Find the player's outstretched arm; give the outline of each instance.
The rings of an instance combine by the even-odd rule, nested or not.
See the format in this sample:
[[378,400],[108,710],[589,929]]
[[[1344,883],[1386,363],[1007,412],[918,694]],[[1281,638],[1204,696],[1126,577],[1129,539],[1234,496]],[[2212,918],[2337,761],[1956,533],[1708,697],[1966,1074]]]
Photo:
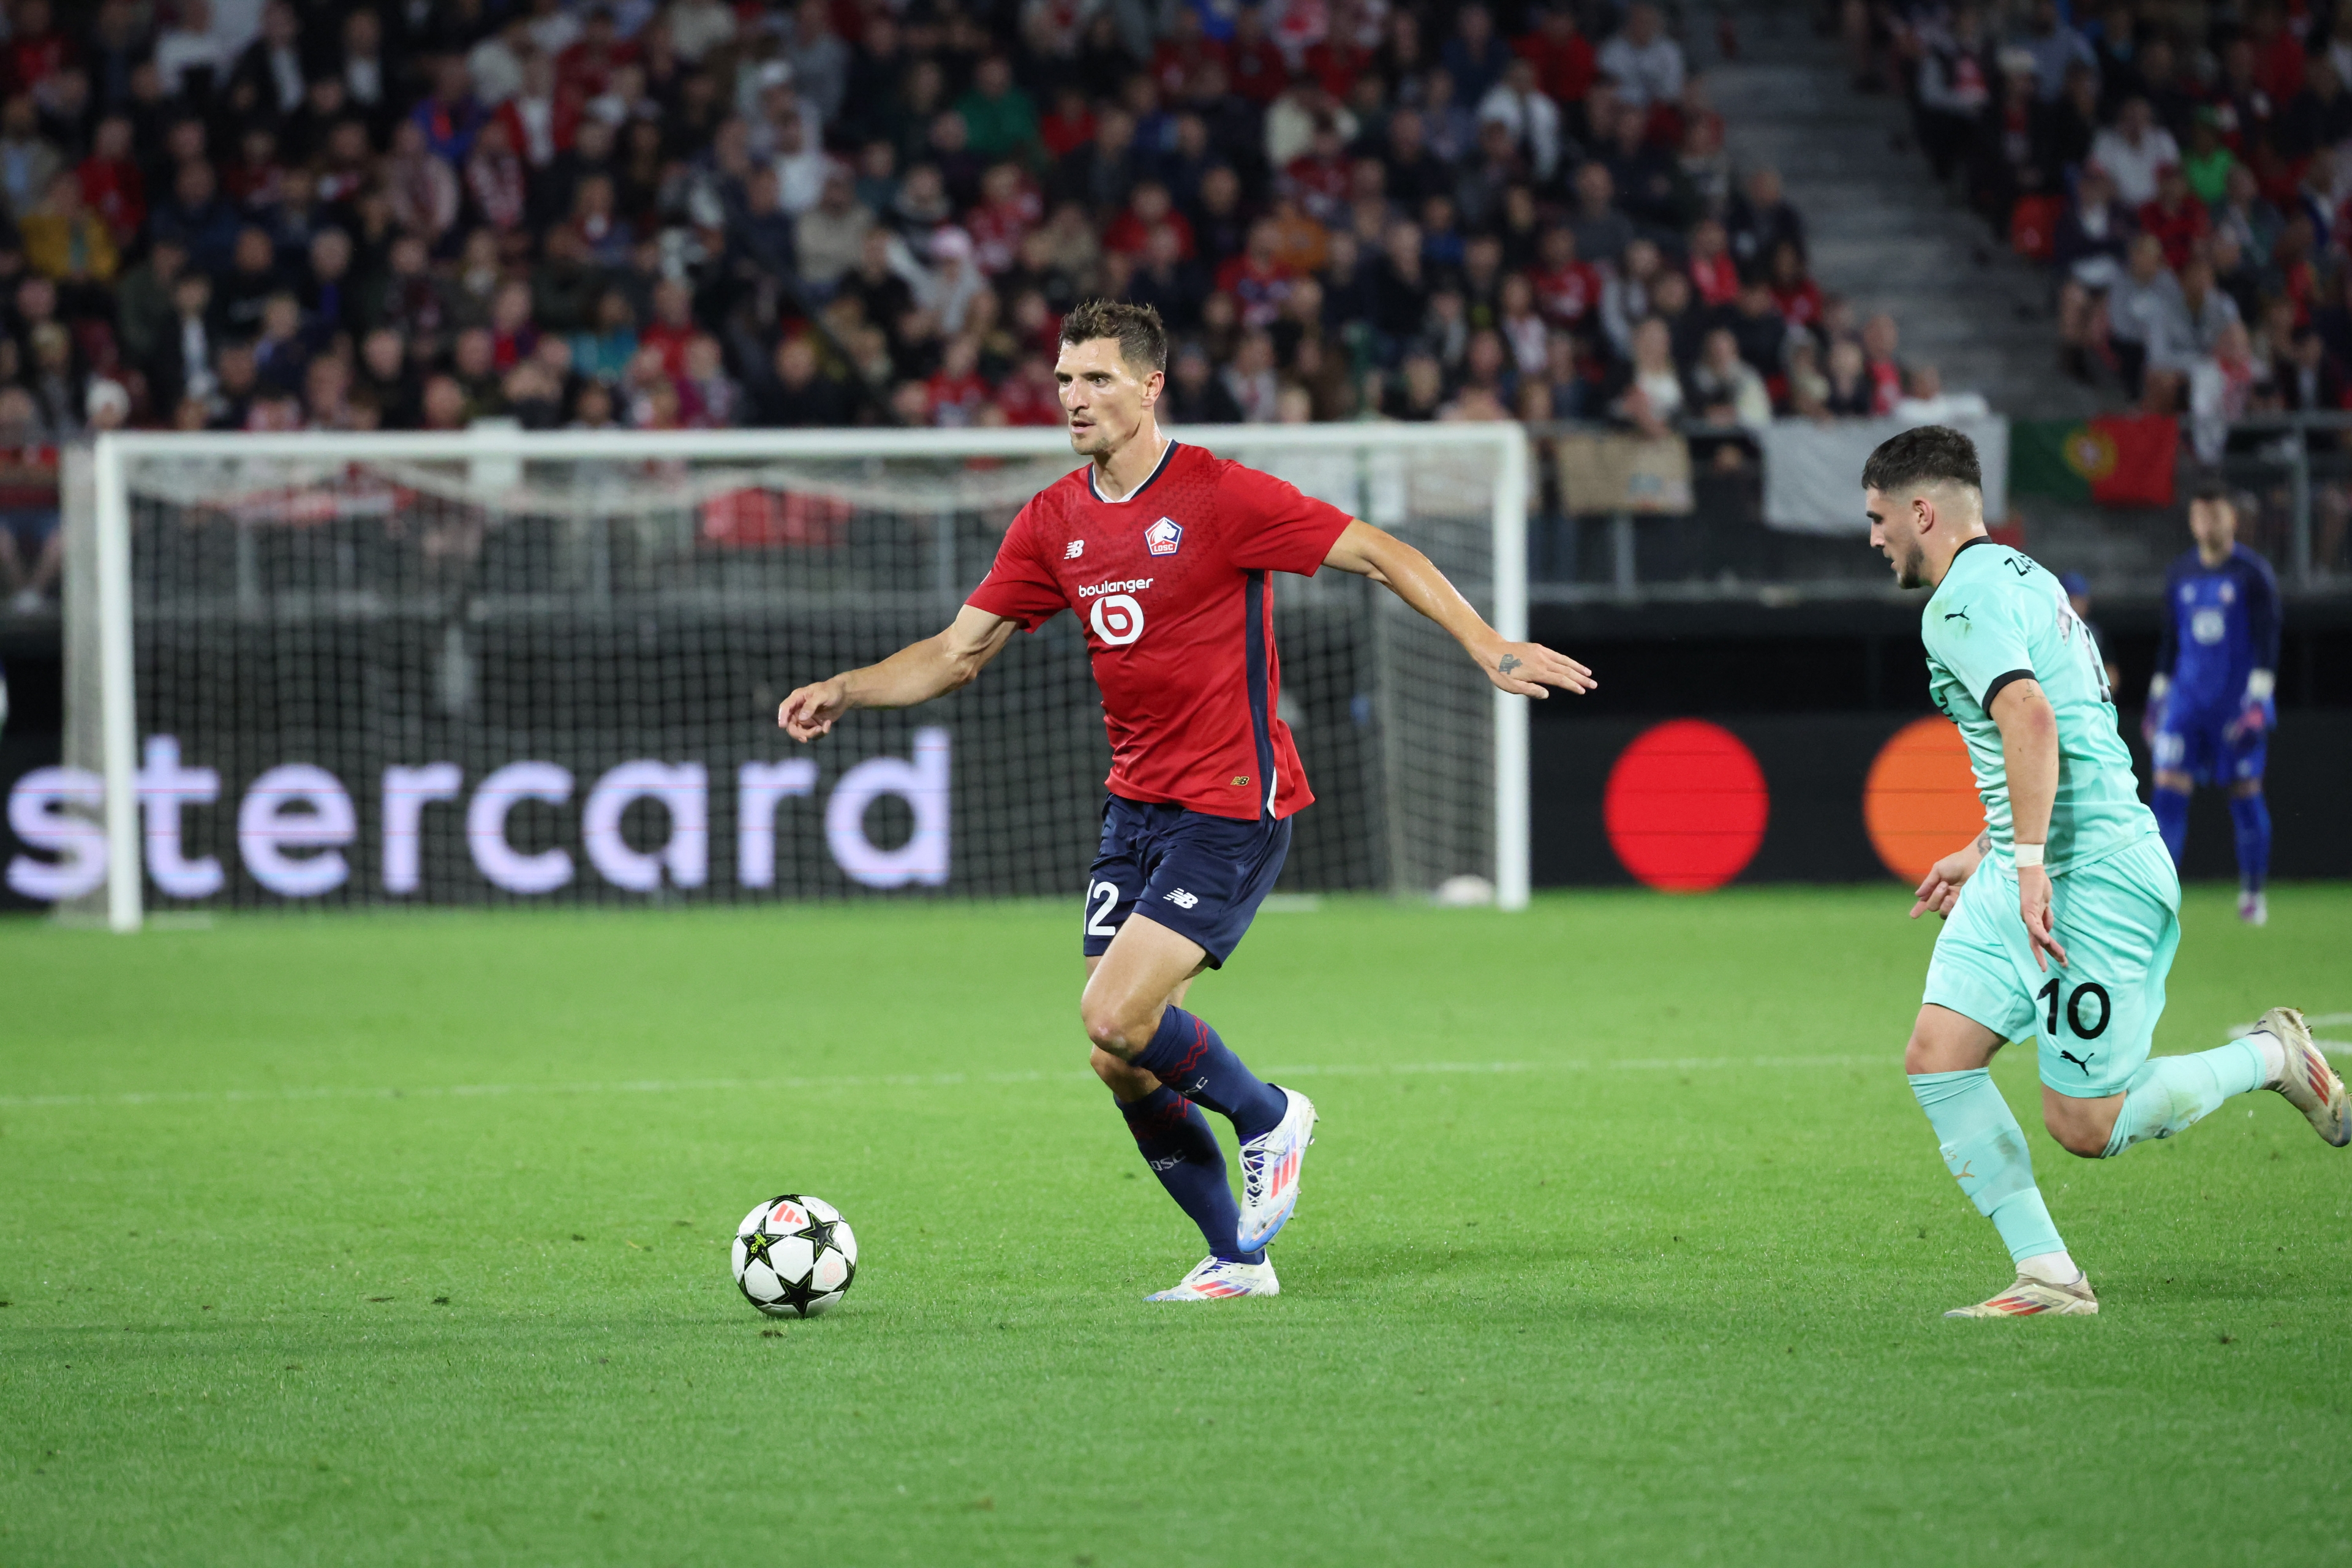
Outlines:
[[1470,654],[1495,686],[1506,691],[1534,698],[1549,698],[1550,686],[1580,694],[1598,685],[1588,668],[1539,644],[1507,641],[1493,629],[1442,573],[1418,549],[1361,521],[1352,521],[1325,558],[1325,566],[1370,578],[1392,591],[1409,605],[1446,630]]
[[778,724],[797,741],[806,742],[828,733],[842,716],[857,708],[910,708],[969,684],[1003,647],[1019,623],[967,604],[949,627],[873,665],[853,669],[792,691],[780,706]]
[[2012,827],[2012,846],[2021,863],[2030,854],[2037,863],[2017,865],[2021,912],[2038,966],[2046,970],[2045,953],[2063,966],[2067,957],[2053,929],[2052,889],[2046,868],[2037,862],[2046,846],[2059,774],[2059,739],[2054,712],[2037,680],[2021,677],[2000,687],[1991,701],[1991,714],[2001,736]]

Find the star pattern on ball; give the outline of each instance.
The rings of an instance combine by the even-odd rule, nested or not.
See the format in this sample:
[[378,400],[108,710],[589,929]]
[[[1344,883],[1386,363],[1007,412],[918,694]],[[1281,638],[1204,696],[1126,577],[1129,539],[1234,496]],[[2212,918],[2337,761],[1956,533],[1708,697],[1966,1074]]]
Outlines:
[[835,1230],[840,1221],[826,1221],[818,1219],[812,1214],[809,1225],[790,1235],[810,1241],[812,1247],[812,1260],[820,1259],[827,1248],[838,1252],[843,1250],[835,1240]]
[[782,1294],[772,1304],[772,1309],[787,1309],[805,1318],[809,1304],[828,1292],[814,1286],[812,1275],[794,1280],[782,1281]]
[[773,1268],[773,1261],[770,1253],[771,1246],[782,1237],[772,1236],[762,1229],[742,1234],[740,1237],[746,1250],[746,1263],[757,1261]]

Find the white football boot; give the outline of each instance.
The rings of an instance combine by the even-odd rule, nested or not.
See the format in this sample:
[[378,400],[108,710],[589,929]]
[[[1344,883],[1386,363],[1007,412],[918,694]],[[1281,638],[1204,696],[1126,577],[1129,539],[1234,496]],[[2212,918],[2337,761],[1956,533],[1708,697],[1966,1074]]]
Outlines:
[[1270,1131],[1240,1145],[1243,1182],[1237,1248],[1244,1252],[1261,1249],[1274,1239],[1295,1210],[1305,1152],[1311,1143],[1318,1112],[1305,1095],[1285,1089],[1288,1107],[1282,1120]]
[[1145,1298],[1150,1301],[1199,1301],[1250,1296],[1278,1296],[1280,1288],[1270,1262],[1253,1264],[1221,1260],[1212,1256],[1192,1269],[1175,1287]]
[[2267,908],[2265,893],[2258,890],[2242,889],[2238,901],[2238,914],[2242,922],[2258,928],[2267,924]]
[[1948,1319],[2005,1318],[2043,1314],[2063,1315],[2095,1315],[2099,1310],[2096,1296],[2084,1275],[2069,1285],[2052,1284],[2020,1273],[2014,1286],[1981,1302],[1947,1311],[1944,1316]]
[[2275,1007],[2263,1014],[2257,1029],[2272,1034],[2284,1047],[2287,1064],[2281,1079],[2269,1086],[2302,1111],[2318,1134],[2332,1146],[2342,1147],[2352,1142],[2352,1098],[2348,1098],[2344,1081],[2314,1042],[2302,1015],[2291,1007]]

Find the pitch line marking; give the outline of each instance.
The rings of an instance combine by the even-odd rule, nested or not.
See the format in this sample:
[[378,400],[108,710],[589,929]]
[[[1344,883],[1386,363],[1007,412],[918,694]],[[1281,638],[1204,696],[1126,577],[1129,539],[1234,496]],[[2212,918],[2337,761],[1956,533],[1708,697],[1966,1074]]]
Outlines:
[[[0,1110],[174,1104],[286,1103],[321,1100],[379,1100],[490,1098],[520,1094],[576,1095],[880,1088],[955,1088],[977,1085],[1014,1085],[1080,1079],[1083,1073],[1031,1071],[977,1074],[818,1075],[753,1079],[730,1078],[594,1081],[547,1084],[497,1083],[409,1088],[371,1087],[310,1087],[268,1090],[242,1089],[125,1092],[106,1094],[0,1095]],[[1883,1068],[1900,1063],[1897,1055],[1849,1053],[1824,1055],[1508,1061],[1466,1061],[1377,1064],[1294,1064],[1265,1068],[1268,1078],[1466,1075],[1600,1071],[1695,1072],[1755,1068]],[[2352,1041],[2315,1040],[2332,1055],[2352,1055]]]
[[[1013,1085],[1081,1079],[1084,1073],[1034,1071],[977,1074],[793,1076],[765,1079],[655,1079],[536,1084],[498,1083],[408,1088],[356,1086],[217,1090],[141,1091],[106,1094],[0,1095],[0,1108],[270,1103],[333,1100],[488,1098],[520,1094],[571,1095],[698,1092],[854,1088],[953,1088],[978,1085]],[[1883,1054],[1788,1057],[1650,1058],[1378,1064],[1302,1064],[1265,1068],[1276,1078],[1458,1074],[1475,1075],[1605,1070],[1661,1071],[1721,1070],[1744,1067],[1787,1068],[1884,1067],[1899,1058]]]

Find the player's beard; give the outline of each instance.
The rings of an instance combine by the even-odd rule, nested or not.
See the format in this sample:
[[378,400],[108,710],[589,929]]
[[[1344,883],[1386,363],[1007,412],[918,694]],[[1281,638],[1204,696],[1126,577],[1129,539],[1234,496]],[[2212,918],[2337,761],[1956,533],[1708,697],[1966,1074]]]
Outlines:
[[1898,587],[1906,591],[1925,585],[1924,569],[1926,563],[1926,552],[1915,542],[1906,543],[1890,541],[1888,547]]

